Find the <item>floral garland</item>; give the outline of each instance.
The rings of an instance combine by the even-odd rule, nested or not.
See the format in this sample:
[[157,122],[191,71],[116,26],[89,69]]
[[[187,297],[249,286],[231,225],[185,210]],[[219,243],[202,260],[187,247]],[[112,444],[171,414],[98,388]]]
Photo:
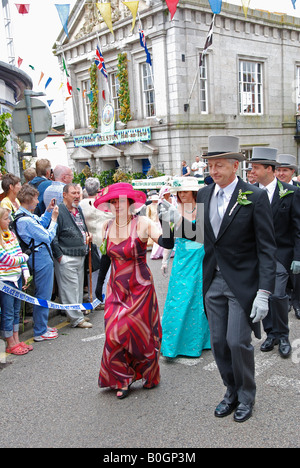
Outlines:
[[119,92],[118,96],[120,104],[120,112],[119,117],[121,122],[126,123],[131,120],[130,105],[130,94],[128,81],[127,58],[127,53],[122,53],[118,55],[118,66],[117,64],[118,70],[117,77],[119,81],[120,86],[119,88]]
[[93,98],[92,98],[90,114],[90,126],[95,130],[99,129],[98,128],[99,117],[98,110],[98,85],[97,68],[96,64],[92,64],[90,68],[91,91]]

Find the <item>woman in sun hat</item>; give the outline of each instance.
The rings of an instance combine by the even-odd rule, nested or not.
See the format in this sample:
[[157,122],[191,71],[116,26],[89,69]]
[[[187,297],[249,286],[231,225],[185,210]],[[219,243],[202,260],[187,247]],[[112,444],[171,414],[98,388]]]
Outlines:
[[[204,349],[210,349],[210,335],[208,322],[204,309],[202,290],[202,265],[204,254],[204,245],[182,238],[177,238],[176,247],[162,319],[162,326],[163,334],[161,352],[164,357],[173,358],[179,355],[194,357],[199,357]],[[174,180],[170,188],[171,193],[176,194],[178,203],[177,210],[187,219],[195,223],[197,211],[196,198],[198,190],[204,186],[202,180],[192,177]]]
[[161,340],[161,326],[157,299],[152,274],[146,262],[147,242],[149,237],[159,244],[171,249],[174,245],[173,236],[167,223],[163,223],[163,230],[167,231],[163,239],[161,231],[150,219],[144,216],[134,216],[134,210],[140,208],[146,201],[146,196],[143,192],[134,190],[129,183],[118,183],[102,189],[96,199],[94,205],[98,209],[111,211],[116,217],[108,222],[104,227],[103,237],[106,244],[106,253],[102,257],[96,292],[98,299],[102,293],[102,286],[108,268],[111,262],[111,275],[107,288],[104,317],[106,338],[102,358],[99,379],[99,386],[117,389],[117,396],[120,400],[128,395],[130,386],[135,380],[143,379],[143,388],[153,388],[160,382],[159,359]]

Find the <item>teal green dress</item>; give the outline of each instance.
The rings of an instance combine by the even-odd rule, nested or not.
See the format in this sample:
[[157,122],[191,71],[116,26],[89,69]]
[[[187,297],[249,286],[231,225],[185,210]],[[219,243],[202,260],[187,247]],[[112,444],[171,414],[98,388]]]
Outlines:
[[202,266],[204,254],[204,245],[199,243],[180,238],[176,240],[176,247],[162,319],[162,328],[163,334],[162,339],[161,354],[166,357],[174,358],[179,355],[193,357],[199,357],[202,353],[202,349],[211,349],[210,340],[210,335],[208,321],[204,309],[202,288],[203,284],[202,273]]

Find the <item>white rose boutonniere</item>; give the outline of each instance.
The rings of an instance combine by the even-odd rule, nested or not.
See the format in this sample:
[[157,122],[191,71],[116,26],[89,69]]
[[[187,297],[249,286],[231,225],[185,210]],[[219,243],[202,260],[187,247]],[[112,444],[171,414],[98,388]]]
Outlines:
[[241,189],[239,191],[239,196],[238,194],[237,200],[235,204],[232,208],[229,214],[229,216],[231,216],[237,205],[241,205],[245,206],[253,203],[251,201],[247,199],[247,195],[249,195],[253,193],[252,191],[248,191],[244,192],[243,193]]

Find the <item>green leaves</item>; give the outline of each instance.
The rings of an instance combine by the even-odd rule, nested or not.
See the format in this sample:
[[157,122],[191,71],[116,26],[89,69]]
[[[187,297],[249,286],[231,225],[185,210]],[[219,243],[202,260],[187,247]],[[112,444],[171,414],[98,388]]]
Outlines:
[[282,184],[278,179],[277,182],[279,189],[279,193],[280,199],[288,195],[293,193],[293,191],[286,189],[285,190]]

